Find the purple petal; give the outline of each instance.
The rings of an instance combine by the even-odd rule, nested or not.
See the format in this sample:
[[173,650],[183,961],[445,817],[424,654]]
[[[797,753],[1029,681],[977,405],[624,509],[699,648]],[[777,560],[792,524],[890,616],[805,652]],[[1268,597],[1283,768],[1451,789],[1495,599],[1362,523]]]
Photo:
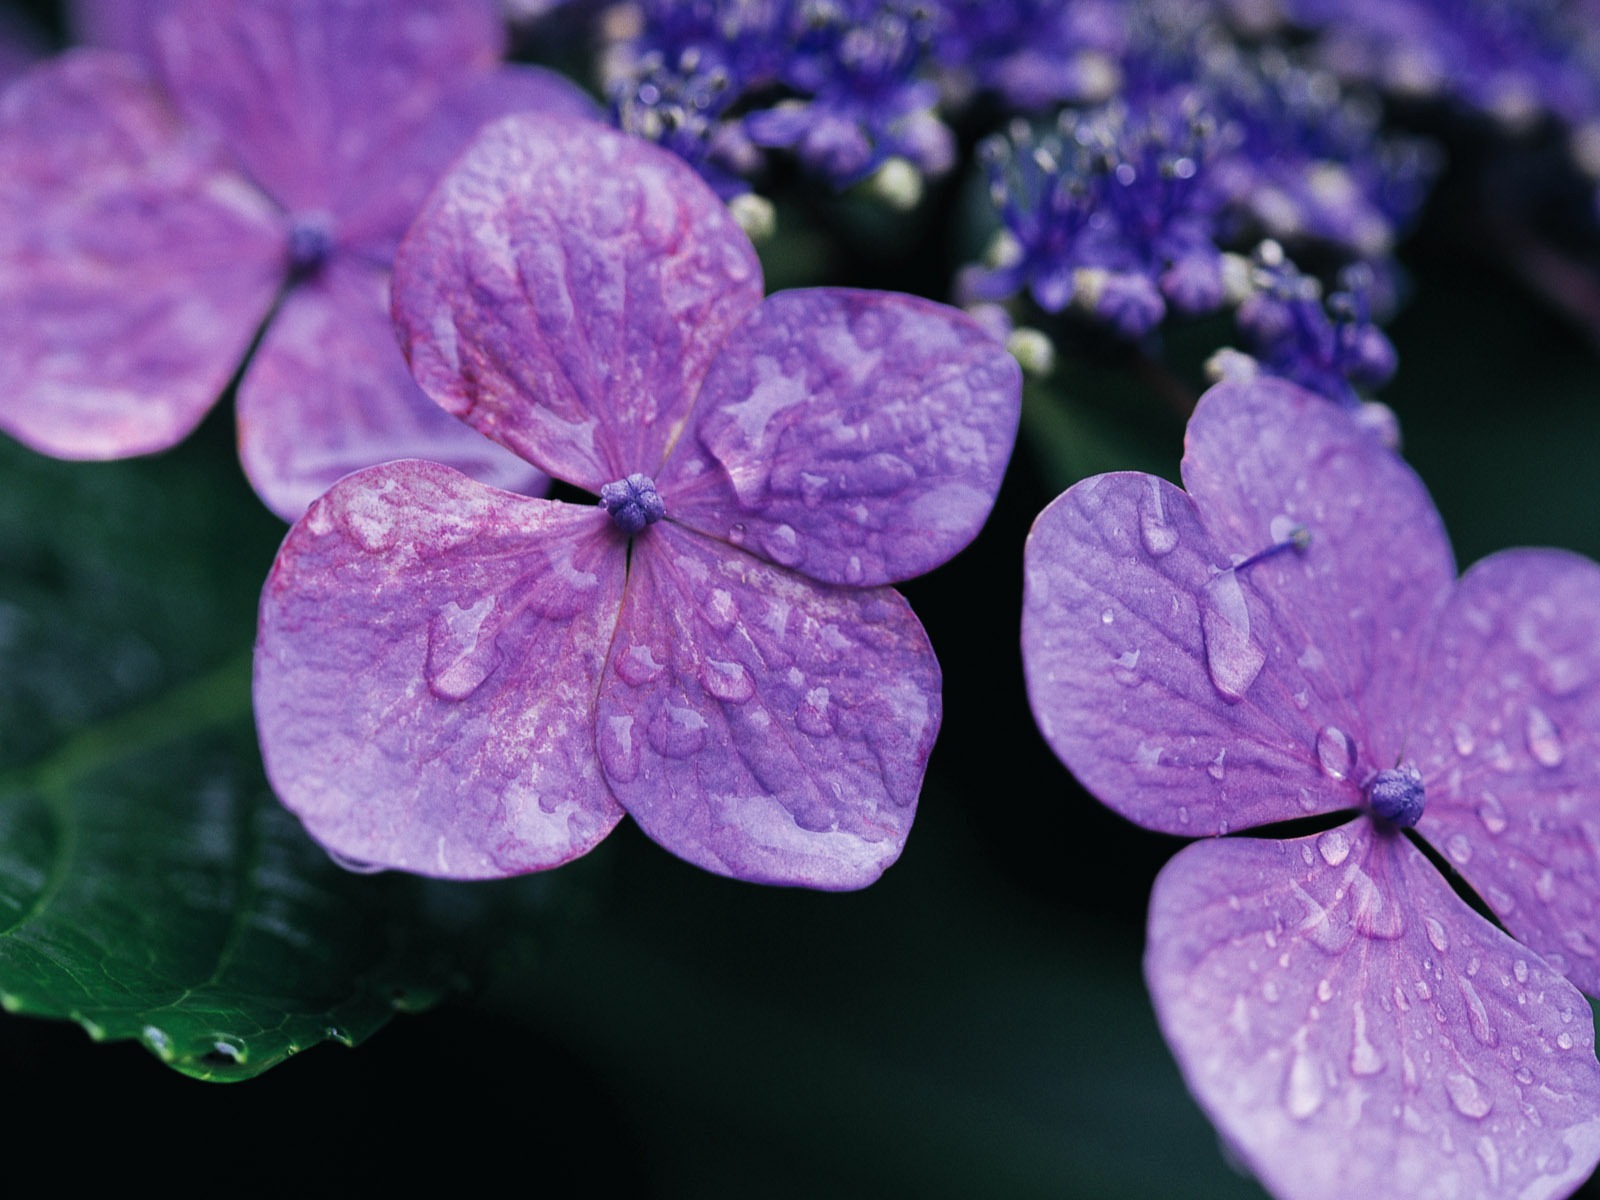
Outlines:
[[283,277],[284,233],[267,200],[219,160],[214,147],[183,129],[131,57],[81,49],[41,66],[8,89],[0,106],[0,342],[0,427],[40,451],[74,459],[116,457],[159,450],[180,441],[210,408],[238,366]]
[[1275,530],[1301,525],[1311,538],[1304,553],[1278,554],[1249,569],[1249,581],[1270,602],[1274,615],[1270,631],[1275,651],[1301,660],[1314,695],[1332,705],[1355,700],[1365,729],[1342,728],[1357,739],[1360,758],[1378,768],[1395,765],[1402,752],[1424,645],[1436,615],[1454,587],[1455,567],[1447,536],[1431,499],[1415,473],[1339,408],[1282,380],[1221,383],[1203,397],[1188,427],[1182,477],[1218,544],[1229,554],[1253,555],[1278,539]]
[[70,18],[69,25],[79,43],[100,48],[118,50],[135,56],[148,66],[154,62],[152,50],[153,27],[158,9],[166,0],[69,0],[66,6]]
[[708,373],[689,426],[659,480],[674,519],[826,582],[870,585],[917,576],[944,562],[973,539],[987,517],[1014,444],[1020,408],[1020,372],[1014,359],[979,324],[957,310],[907,296],[831,289],[784,292],[768,298],[729,338]]
[[335,212],[349,185],[394,148],[400,133],[417,127],[446,90],[474,71],[488,71],[500,56],[504,40],[501,18],[490,0],[270,0],[169,0],[156,34],[159,57],[175,101],[191,120],[221,136],[251,176],[289,212]]
[[1075,485],[1040,514],[1026,543],[1022,652],[1032,710],[1049,745],[1086,787],[1111,808],[1146,827],[1173,833],[1209,834],[1359,805],[1362,770],[1350,748],[1368,740],[1361,716],[1344,695],[1313,689],[1316,677],[1298,662],[1304,651],[1278,634],[1279,620],[1255,584],[1262,562],[1238,571],[1201,522],[1196,505],[1184,492],[1151,475],[1120,473],[1094,477]]
[[593,491],[635,472],[655,477],[719,346],[761,298],[762,278],[754,251],[723,205],[687,164],[654,146],[587,122],[512,116],[486,129],[435,191],[400,248],[395,264],[395,317],[413,372],[435,401],[553,475]]
[[1404,836],[1379,834],[1365,818],[1298,841],[1234,839],[1194,844],[1179,853],[1158,877],[1152,897],[1145,971],[1158,1019],[1196,1098],[1246,1165],[1281,1200],[1382,1196],[1416,1198],[1561,1196],[1577,1186],[1600,1160],[1600,1078],[1589,1006],[1550,966],[1472,912]]
[[0,11],[0,86],[7,84],[40,58],[43,44],[40,32],[30,21],[18,14],[8,11]]
[[399,240],[421,207],[424,199],[445,169],[483,126],[503,116],[521,112],[562,114],[571,117],[599,118],[599,108],[585,93],[559,75],[531,66],[505,66],[487,74],[479,74],[446,93],[438,103],[419,115],[416,126],[392,131],[390,143],[374,145],[371,159],[353,166],[331,208],[340,215],[341,234],[346,243],[382,263],[391,263]]
[[1464,575],[1440,626],[1426,673],[1420,719],[1407,745],[1424,775],[1428,800],[1418,830],[1456,866],[1511,932],[1531,946],[1586,993],[1600,996],[1600,568],[1589,560],[1556,551],[1515,550],[1483,560]]
[[415,385],[399,350],[388,314],[387,274],[342,255],[290,292],[271,323],[238,389],[237,407],[241,458],[252,484],[269,507],[290,522],[298,518],[312,501],[341,477],[360,468],[402,458],[419,458],[447,464],[490,486],[530,494],[544,489],[544,477],[527,463],[439,409]]
[[615,627],[623,581],[624,547],[602,510],[531,499],[489,489],[443,466],[412,461],[371,468],[342,480],[291,529],[264,589],[256,656],[255,703],[264,762],[276,793],[326,848],[347,861],[449,878],[499,877],[558,865],[584,853],[604,837],[622,815],[599,772],[593,737],[595,693]]
[[877,878],[902,850],[941,713],[939,670],[920,623],[895,591],[827,588],[663,521],[635,540],[625,603],[600,695],[597,738],[602,765],[617,797],[649,836],[674,853],[706,869],[751,881],[839,889],[862,887]]

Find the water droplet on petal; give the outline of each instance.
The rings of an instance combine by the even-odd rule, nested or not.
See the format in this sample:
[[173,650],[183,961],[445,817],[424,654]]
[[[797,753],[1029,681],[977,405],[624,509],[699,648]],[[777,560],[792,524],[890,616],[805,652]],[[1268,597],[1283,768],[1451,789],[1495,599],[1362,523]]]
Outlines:
[[1463,866],[1469,863],[1472,857],[1472,847],[1470,842],[1464,834],[1458,832],[1450,836],[1443,846],[1448,857],[1457,864]]
[[1597,954],[1597,949],[1595,944],[1582,929],[1573,928],[1566,930],[1563,934],[1562,939],[1565,945],[1577,955],[1587,958],[1594,958]]
[[1436,951],[1443,953],[1449,949],[1449,939],[1442,923],[1432,916],[1424,917],[1424,926],[1429,940]]
[[609,777],[616,783],[627,783],[636,778],[640,764],[640,747],[634,735],[634,718],[630,715],[615,715],[609,717],[598,741],[598,750],[602,765]]
[[1108,608],[1101,612],[1100,617],[1101,623],[1105,625],[1110,625],[1114,623],[1115,615],[1112,609]]
[[1574,1040],[1567,1032],[1564,1031],[1556,1037],[1556,1044],[1563,1050],[1569,1050],[1573,1048]]
[[1499,1185],[1501,1176],[1499,1153],[1493,1141],[1486,1135],[1479,1138],[1476,1144],[1476,1153],[1483,1165],[1491,1187],[1496,1189]]
[[699,610],[709,626],[717,632],[727,632],[737,622],[739,615],[738,607],[732,595],[726,589],[713,589],[709,597]]
[[1582,659],[1576,657],[1558,656],[1541,662],[1537,671],[1539,683],[1550,694],[1558,697],[1571,694],[1587,681],[1588,671]]
[[486,596],[465,609],[451,600],[436,612],[429,624],[426,675],[430,689],[442,699],[458,701],[466,699],[482,685],[500,662],[493,631],[484,628],[495,604],[493,596]]
[[1521,959],[1517,959],[1514,965],[1513,972],[1516,979],[1519,983],[1526,983],[1529,976],[1529,969],[1526,961]]
[[829,689],[823,685],[808,689],[797,708],[795,719],[797,727],[810,737],[827,737],[833,733],[833,711],[830,701]]
[[1142,652],[1137,648],[1120,654],[1114,661],[1113,677],[1120,683],[1127,686],[1136,685],[1139,681],[1139,676],[1136,669]]
[[1353,1042],[1350,1060],[1350,1071],[1357,1076],[1370,1076],[1380,1073],[1386,1065],[1382,1055],[1370,1041],[1367,1033],[1365,1013],[1363,1003],[1357,999],[1352,1008],[1354,1021]]
[[1528,750],[1541,765],[1552,768],[1559,766],[1564,758],[1565,750],[1557,730],[1550,718],[1538,707],[1530,705],[1526,711],[1525,736]]
[[379,873],[387,869],[384,865],[356,859],[333,851],[328,851],[329,857],[337,866],[346,871],[356,874],[374,874]]
[[1452,725],[1452,737],[1457,753],[1463,757],[1468,757],[1473,753],[1476,747],[1475,739],[1471,729],[1465,723],[1457,721]]
[[632,687],[641,687],[657,679],[665,669],[666,664],[657,659],[649,646],[636,643],[615,656],[614,667],[616,674]]
[[1140,506],[1140,526],[1141,538],[1147,552],[1154,558],[1160,558],[1170,553],[1177,545],[1179,538],[1178,532],[1167,520],[1161,482],[1153,477],[1149,481],[1149,491]]
[[1348,778],[1355,766],[1356,752],[1354,743],[1344,731],[1330,724],[1319,729],[1316,740],[1316,752],[1323,771],[1332,779],[1341,780]]
[[800,562],[804,554],[797,532],[788,524],[780,524],[768,533],[763,540],[763,545],[768,555],[776,562],[784,566],[794,566]]
[[1552,869],[1545,868],[1534,882],[1534,890],[1539,899],[1547,903],[1551,902],[1555,899],[1557,892],[1555,875]]
[[1309,693],[1303,689],[1294,692],[1292,698],[1295,705],[1299,710],[1304,711],[1309,707]]
[[1332,984],[1330,980],[1324,978],[1317,983],[1316,994],[1318,998],[1322,1003],[1326,1003],[1332,1000],[1334,992]]
[[1345,860],[1350,850],[1349,838],[1343,828],[1333,828],[1322,834],[1317,840],[1317,849],[1328,866],[1337,866]]
[[708,724],[702,714],[694,709],[665,702],[659,707],[648,725],[648,736],[653,747],[664,756],[677,759],[686,758],[700,750],[705,742]]
[[1473,985],[1466,978],[1458,978],[1457,982],[1466,1003],[1470,1026],[1476,1039],[1486,1046],[1495,1046],[1498,1042],[1497,1033],[1490,1023],[1486,1007]]
[[1200,596],[1201,627],[1209,674],[1218,691],[1227,700],[1240,701],[1259,675],[1266,658],[1266,652],[1251,635],[1251,622],[1247,603],[1236,573],[1230,570],[1219,573],[1206,584]]
[[1494,795],[1485,793],[1477,807],[1477,813],[1487,832],[1494,836],[1504,832],[1508,825],[1508,820],[1503,807]]
[[1483,1119],[1492,1108],[1492,1102],[1482,1091],[1474,1078],[1464,1073],[1451,1073],[1446,1076],[1445,1086],[1453,1105],[1459,1113],[1471,1119]]
[[755,685],[750,672],[740,663],[706,658],[701,673],[701,682],[707,692],[719,700],[735,703],[747,702],[754,693]]
[[1309,1119],[1320,1107],[1324,1097],[1324,1085],[1321,1073],[1314,1061],[1301,1046],[1296,1049],[1287,1077],[1284,1100],[1285,1106],[1292,1117],[1301,1120]]
[[1222,781],[1225,776],[1225,767],[1226,749],[1220,749],[1215,758],[1207,766],[1207,774],[1215,780]]

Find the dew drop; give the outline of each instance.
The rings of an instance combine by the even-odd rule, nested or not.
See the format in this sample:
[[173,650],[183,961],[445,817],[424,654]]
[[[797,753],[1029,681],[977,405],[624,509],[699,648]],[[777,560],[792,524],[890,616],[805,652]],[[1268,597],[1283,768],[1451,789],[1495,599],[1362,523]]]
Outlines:
[[1284,1103],[1291,1116],[1299,1120],[1306,1120],[1320,1108],[1324,1097],[1324,1088],[1321,1074],[1316,1064],[1302,1047],[1295,1052],[1289,1071],[1286,1084]]
[[1485,1004],[1472,984],[1464,978],[1459,978],[1457,982],[1467,1007],[1470,1026],[1475,1037],[1480,1043],[1491,1047],[1498,1044],[1498,1036],[1490,1022]]
[[1303,689],[1294,692],[1292,698],[1295,705],[1299,710],[1304,711],[1309,707],[1309,695],[1307,691]]
[[851,555],[847,560],[844,571],[844,579],[846,583],[853,585],[860,585],[865,575],[864,567],[861,558],[857,555]]
[[1244,594],[1236,573],[1230,570],[1219,573],[1204,586],[1200,599],[1201,625],[1209,675],[1220,694],[1227,700],[1236,701],[1242,698],[1259,675],[1267,655],[1250,634],[1250,617]]
[[1136,685],[1139,681],[1139,676],[1136,669],[1142,652],[1138,648],[1124,652],[1115,658],[1114,663],[1113,676],[1120,683],[1127,686]]
[[747,534],[747,528],[743,522],[731,524],[728,535],[729,541],[736,546],[742,546],[746,540]]
[[350,873],[367,875],[379,873],[387,869],[384,865],[353,858],[330,850],[328,853],[331,860],[340,868]]
[[1474,1078],[1464,1073],[1451,1073],[1445,1077],[1445,1086],[1453,1106],[1464,1116],[1475,1120],[1484,1118],[1492,1108],[1492,1102],[1482,1091]]
[[1561,1050],[1569,1050],[1573,1048],[1574,1040],[1569,1033],[1564,1031],[1556,1037],[1556,1043]]
[[1317,840],[1317,848],[1323,859],[1330,866],[1337,866],[1344,862],[1350,851],[1350,842],[1345,830],[1341,828],[1333,828],[1323,833]]
[[703,716],[694,709],[669,703],[662,703],[647,727],[650,742],[659,753],[669,758],[684,759],[700,750],[705,743],[708,724]]
[[1565,945],[1577,955],[1587,958],[1595,958],[1598,950],[1593,942],[1582,929],[1572,928],[1564,932],[1562,938]]
[[707,692],[719,700],[735,703],[744,703],[754,694],[755,684],[750,672],[740,663],[707,658],[704,663],[701,674],[701,682]]
[[1298,791],[1298,802],[1303,811],[1309,812],[1313,811],[1316,806],[1316,802],[1310,791],[1301,787]]
[[1452,737],[1456,751],[1460,756],[1465,757],[1472,755],[1476,747],[1476,743],[1472,730],[1463,722],[1458,721],[1452,725]]
[[1217,756],[1207,765],[1207,773],[1211,778],[1220,782],[1225,778],[1225,767],[1226,749],[1219,749]]
[[1164,498],[1160,481],[1152,477],[1149,483],[1149,491],[1140,506],[1140,529],[1142,542],[1147,552],[1154,558],[1160,558],[1170,553],[1177,545],[1179,538],[1177,530],[1169,523],[1165,513]]
[[825,686],[816,686],[806,692],[797,708],[795,719],[797,727],[810,737],[827,737],[833,733],[833,711],[830,701],[829,689]]
[[1565,749],[1556,728],[1551,720],[1540,708],[1530,705],[1527,709],[1524,729],[1527,748],[1537,762],[1546,767],[1555,768],[1564,761]]
[[445,604],[435,614],[429,624],[426,675],[430,689],[441,698],[456,701],[465,700],[482,685],[499,664],[500,658],[492,631],[486,633],[484,627],[495,604],[493,596],[486,596],[466,609],[452,601]]
[[1350,1071],[1357,1076],[1370,1076],[1380,1073],[1386,1064],[1381,1054],[1371,1042],[1367,1034],[1365,1009],[1361,1001],[1357,1000],[1352,1007],[1354,1021],[1353,1042],[1350,1060]]
[[1356,754],[1354,743],[1344,731],[1329,724],[1319,730],[1316,740],[1316,751],[1319,762],[1324,773],[1334,780],[1345,780],[1354,769]]
[[1507,829],[1508,822],[1504,809],[1496,797],[1486,793],[1477,806],[1477,813],[1487,832],[1492,835],[1498,835]]
[[1514,965],[1513,972],[1516,979],[1519,983],[1526,983],[1529,977],[1529,970],[1527,962],[1521,959],[1517,959]]
[[598,751],[603,768],[613,782],[627,784],[637,777],[640,763],[640,747],[633,731],[634,719],[631,715],[614,715],[609,718],[604,731],[599,739]]
[[737,603],[729,592],[723,589],[713,589],[707,601],[701,606],[700,610],[707,624],[716,632],[726,632],[732,628],[738,620],[739,614]]
[[169,1060],[172,1055],[172,1049],[169,1037],[164,1031],[154,1025],[145,1025],[141,1032],[141,1036],[147,1046],[154,1051],[165,1060]]
[[1557,891],[1555,875],[1552,869],[1546,867],[1536,879],[1533,886],[1536,896],[1545,903],[1551,903],[1556,897]]
[[798,535],[792,526],[780,524],[768,533],[763,540],[763,545],[767,553],[773,560],[781,565],[791,567],[797,565],[803,557],[803,552]]
[[1114,623],[1115,615],[1112,609],[1108,608],[1101,612],[1100,617],[1101,624],[1110,625]]
[[1499,1185],[1501,1176],[1499,1153],[1493,1141],[1486,1135],[1479,1138],[1476,1144],[1476,1153],[1483,1166],[1491,1187],[1496,1189]]
[[1449,949],[1449,942],[1447,934],[1442,924],[1436,918],[1429,916],[1424,918],[1424,925],[1429,941],[1437,952],[1444,953]]
[[1541,662],[1537,671],[1539,683],[1550,694],[1558,697],[1571,694],[1587,680],[1588,672],[1582,660],[1574,657],[1558,656]]
[[1457,833],[1450,836],[1446,841],[1444,847],[1447,855],[1456,863],[1463,866],[1469,863],[1472,857],[1472,849],[1470,841],[1464,834]]
[[614,668],[617,675],[631,687],[641,687],[652,682],[662,674],[666,664],[656,659],[650,647],[636,643],[617,655],[614,660]]
[[1327,1003],[1333,999],[1333,987],[1330,980],[1324,978],[1317,983],[1316,994],[1320,1002]]

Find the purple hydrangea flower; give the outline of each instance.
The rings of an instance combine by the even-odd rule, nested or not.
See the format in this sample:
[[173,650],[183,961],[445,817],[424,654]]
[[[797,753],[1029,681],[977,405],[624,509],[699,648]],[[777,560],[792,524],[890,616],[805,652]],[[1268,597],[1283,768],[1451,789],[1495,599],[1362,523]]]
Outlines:
[[417,380],[445,409],[553,475],[599,496],[599,505],[542,501],[495,490],[439,465],[401,461],[343,479],[291,529],[264,590],[254,693],[264,760],[277,793],[326,847],[347,859],[453,878],[493,877],[550,867],[585,853],[628,812],[661,845],[704,868],[746,879],[844,889],[868,884],[901,852],[940,715],[939,669],[919,623],[890,583],[928,570],[961,549],[984,522],[1013,444],[1020,405],[1019,369],[999,344],[959,311],[908,296],[821,288],[763,297],[759,261],[727,210],[684,162],[650,144],[588,123],[507,119],[487,129],[429,199],[395,261],[395,317]]
[[[1278,379],[1223,383],[1201,398],[1188,428],[1182,490],[1143,473],[1100,475],[1077,484],[1042,512],[1027,543],[1023,651],[1032,706],[1048,743],[1094,795],[1133,821],[1162,832],[1206,838],[1180,851],[1155,882],[1145,972],[1161,1026],[1195,1095],[1239,1156],[1277,1196],[1564,1196],[1600,1161],[1600,1073],[1586,993],[1600,992],[1600,567],[1558,550],[1514,550],[1489,557],[1458,579],[1441,521],[1419,479],[1343,410]],[[1254,826],[1338,812],[1346,817],[1309,837],[1215,837]],[[1511,935],[1476,913],[1428,860],[1424,847],[1443,857]]]
[[357,466],[424,452],[507,486],[532,486],[537,475],[442,416],[410,382],[386,316],[389,263],[400,236],[438,172],[486,119],[517,110],[593,111],[577,90],[546,72],[497,66],[503,28],[491,0],[167,0],[138,8],[105,0],[83,6],[92,30],[123,47],[149,46],[149,56],[98,49],[73,50],[10,88],[0,109],[0,393],[0,428],[41,451],[73,459],[118,457],[163,449],[186,435],[225,389],[264,322],[271,318],[238,387],[241,457],[253,484],[269,506],[290,520],[335,479]]

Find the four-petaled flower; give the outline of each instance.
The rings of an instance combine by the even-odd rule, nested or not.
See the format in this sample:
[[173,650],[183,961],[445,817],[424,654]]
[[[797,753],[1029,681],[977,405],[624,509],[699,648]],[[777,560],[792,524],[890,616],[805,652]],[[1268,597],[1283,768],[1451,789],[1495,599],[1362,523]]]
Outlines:
[[872,881],[902,849],[941,712],[939,671],[921,626],[890,582],[925,572],[964,547],[985,520],[1011,450],[1019,414],[1019,370],[1000,345],[961,312],[907,296],[829,289],[763,295],[760,264],[725,208],[686,164],[655,146],[585,122],[509,118],[486,129],[430,198],[395,259],[395,318],[417,381],[446,409],[554,476],[600,496],[600,505],[537,500],[494,490],[441,466],[408,460],[343,479],[291,529],[264,590],[254,691],[264,759],[277,793],[326,847],[347,859],[448,877],[491,877],[550,867],[586,852],[627,813],[672,852],[714,871],[760,881],[849,889]]
[[387,317],[388,268],[395,246],[439,172],[485,120],[529,109],[588,114],[593,106],[574,86],[538,69],[498,66],[504,30],[492,0],[153,0],[149,6],[88,5],[97,27],[147,54],[83,48],[64,55],[10,88],[0,109],[0,400],[0,428],[42,452],[70,458],[112,458],[161,450],[183,439],[222,393],[270,313],[272,317],[238,386],[239,447],[246,472],[267,505],[291,521],[334,480],[360,466],[417,453],[448,461],[504,487],[532,487],[537,473],[438,412],[408,378]]
[[[1557,1196],[1577,1186],[1600,1160],[1600,1073],[1586,993],[1600,991],[1600,568],[1556,550],[1509,550],[1478,563],[1459,580],[1437,511],[1415,475],[1350,415],[1281,380],[1222,383],[1201,399],[1189,426],[1181,489],[1136,472],[1098,476],[1075,485],[1041,514],[1027,545],[1023,649],[1032,706],[1049,744],[1093,794],[1122,814],[1156,831],[1202,836],[1350,810],[1355,816],[1309,836],[1209,839],[1181,850],[1155,882],[1145,970],[1158,1018],[1194,1094],[1244,1161],[1279,1196]],[[1475,913],[1426,858],[1429,846],[1455,869],[1512,936]]]

